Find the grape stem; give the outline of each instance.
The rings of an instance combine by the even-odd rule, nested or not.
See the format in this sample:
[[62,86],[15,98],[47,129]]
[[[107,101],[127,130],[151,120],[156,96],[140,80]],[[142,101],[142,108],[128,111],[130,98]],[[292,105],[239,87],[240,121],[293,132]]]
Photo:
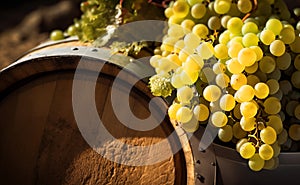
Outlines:
[[153,4],[155,6],[163,8],[167,8],[168,7],[168,3],[172,0],[164,0],[160,3],[156,2],[153,1],[155,0],[148,0],[148,3]]
[[251,11],[244,16],[242,20],[243,22],[250,16],[252,12],[256,11],[258,7],[258,3],[257,0],[252,0],[253,7]]

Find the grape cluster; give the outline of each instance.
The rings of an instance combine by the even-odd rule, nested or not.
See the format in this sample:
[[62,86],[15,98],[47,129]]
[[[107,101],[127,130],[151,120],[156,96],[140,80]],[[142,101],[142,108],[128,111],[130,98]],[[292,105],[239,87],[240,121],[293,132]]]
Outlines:
[[[236,149],[243,158],[248,160],[249,167],[254,171],[259,171],[263,169],[275,169],[278,165],[278,156],[281,150],[286,150],[297,147],[294,143],[300,140],[300,38],[300,8],[296,8],[291,13],[283,0],[175,0],[165,10],[165,15],[168,20],[168,28],[162,42],[161,46],[155,50],[155,54],[150,60],[151,65],[155,68],[156,74],[150,78],[150,87],[154,95],[167,91],[169,96],[175,88],[176,97],[168,110],[169,117],[177,122],[186,132],[194,132],[198,129],[200,124],[211,124],[218,129],[218,139],[222,142],[232,142],[236,144]],[[160,88],[155,85],[154,80],[164,81],[166,85]],[[169,91],[165,90],[171,85]]]

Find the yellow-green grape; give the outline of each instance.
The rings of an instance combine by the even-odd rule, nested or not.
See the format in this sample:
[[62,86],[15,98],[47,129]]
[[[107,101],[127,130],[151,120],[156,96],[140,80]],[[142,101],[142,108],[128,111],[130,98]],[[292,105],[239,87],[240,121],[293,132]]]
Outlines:
[[293,72],[293,73],[291,77],[291,82],[294,87],[298,89],[300,89],[300,71],[297,71]]
[[[281,72],[279,68],[278,67],[276,67],[273,72],[272,72],[267,75],[268,79],[274,79],[279,81],[281,78]],[[275,65],[277,66],[277,64]]]
[[274,94],[278,91],[280,87],[278,81],[274,79],[270,79],[265,83],[268,85],[269,89],[269,94],[273,95]]
[[202,55],[200,56],[204,59],[208,59],[212,57],[214,53],[214,48],[211,43],[207,42],[202,42],[196,49],[199,55]]
[[234,97],[230,94],[226,94],[222,96],[219,101],[219,105],[222,110],[227,111],[231,111],[235,106],[235,101]]
[[257,76],[253,75],[248,75],[247,78],[247,84],[253,87],[255,87],[256,84],[260,82],[260,80]]
[[204,62],[201,56],[196,54],[191,54],[193,55],[189,55],[185,62],[182,65],[183,68],[187,71],[193,72],[197,71],[198,72],[203,68],[204,64]]
[[237,119],[241,119],[242,117],[242,115],[240,109],[240,105],[242,104],[239,103],[237,104],[236,104],[235,108],[233,110],[233,116]]
[[276,156],[276,158],[274,157],[269,160],[267,160],[266,159],[265,164],[263,168],[263,169],[270,170],[276,169],[279,164],[279,160]]
[[216,0],[214,3],[214,10],[215,10],[217,14],[227,14],[225,13],[229,12],[231,5],[231,1],[225,0]]
[[179,108],[182,107],[179,103],[173,103],[168,109],[168,113],[169,117],[171,120],[175,120],[176,118],[176,114]]
[[196,3],[198,4],[194,4],[191,8],[191,14],[193,18],[197,19],[201,19],[206,13],[206,7],[205,5],[201,3]]
[[285,107],[285,110],[288,116],[289,115],[290,116],[294,116],[295,108],[298,106],[299,102],[295,100],[292,100],[288,102],[287,103]]
[[184,107],[181,107],[177,110],[176,115],[176,119],[177,121],[182,123],[186,123],[191,120],[193,116],[193,112],[190,108],[186,107],[182,106]]
[[217,74],[224,73],[226,70],[226,66],[222,63],[218,62],[214,64],[213,65],[213,70],[215,74]]
[[184,68],[180,74],[181,81],[185,83],[183,84],[189,85],[193,85],[197,80],[199,76],[198,75],[200,74],[196,71],[194,72],[190,71],[186,71]]
[[277,139],[277,135],[275,129],[270,126],[266,126],[268,127],[263,128],[260,133],[260,135],[261,141],[265,143],[265,144],[269,144],[270,145],[274,143],[275,143],[275,142]]
[[236,34],[240,34],[241,32],[242,27],[244,23],[243,22],[239,17],[232,17],[227,23],[227,28],[231,33]]
[[240,153],[240,149],[242,145],[248,142],[247,138],[241,138],[241,140],[240,138],[236,144],[236,150],[239,154]]
[[258,45],[259,40],[258,36],[254,33],[246,33],[243,37],[242,42],[245,47],[256,46]]
[[189,48],[193,49],[197,47],[200,43],[200,38],[196,35],[193,33],[189,33],[185,35],[184,40],[185,46],[187,46]]
[[179,18],[183,18],[187,16],[189,12],[190,7],[186,1],[184,0],[178,0],[173,4],[172,8],[174,15]]
[[195,106],[193,110],[194,114],[195,114],[197,119],[202,122],[202,121],[206,121],[208,119],[209,115],[209,111],[208,107],[204,104],[200,103],[200,104]]
[[240,50],[244,48],[242,44],[243,43],[237,42],[230,42],[228,50],[228,55],[232,58],[237,58],[238,56],[238,52],[239,54]]
[[237,96],[240,101],[245,102],[252,100],[254,98],[255,92],[252,86],[248,85],[243,85],[237,90],[236,94],[237,92]]
[[201,80],[202,81],[206,83],[210,83],[213,82],[216,76],[216,75],[211,67],[204,67],[200,72],[199,77]]
[[64,36],[63,31],[59,30],[53,30],[50,34],[50,39],[54,41],[60,40],[64,39]]
[[212,30],[219,30],[221,27],[221,21],[219,17],[217,16],[214,16],[210,17],[207,23],[209,29]]
[[[231,17],[230,15],[223,15],[221,18],[221,24],[223,28],[227,28],[227,23]],[[228,31],[227,29],[226,31]]]
[[192,6],[198,3],[202,3],[204,1],[202,0],[187,0],[187,2],[188,2],[190,6]]
[[245,118],[250,118],[255,116],[257,113],[258,109],[255,103],[253,102],[242,102],[240,108],[240,109],[242,116],[247,117]]
[[218,86],[223,89],[224,88],[228,87],[229,81],[230,83],[230,78],[224,73],[219,73],[221,74],[217,74],[215,78],[215,81]]
[[228,120],[228,119],[225,113],[221,111],[217,111],[213,113],[212,112],[211,118],[211,122],[214,126],[219,128],[223,127],[227,124]]
[[300,104],[299,104],[295,107],[294,111],[294,115],[299,121],[300,119]]
[[178,41],[178,38],[174,37],[167,37],[163,39],[163,42],[161,46],[161,50],[163,51],[167,51],[172,52],[174,48],[175,43]]
[[269,19],[266,23],[265,27],[267,30],[271,30],[275,35],[279,35],[283,27],[283,26],[280,20],[276,19],[272,18],[274,19]]
[[178,67],[182,65],[182,62],[179,58],[177,54],[169,54],[166,58],[170,61],[171,61],[177,64],[178,66]]
[[196,24],[192,29],[192,33],[193,33],[199,37],[202,38],[207,38],[208,34],[209,34],[209,30],[207,26],[203,24]]
[[189,19],[184,19],[181,23],[181,25],[184,29],[185,33],[187,33],[191,31],[192,31],[193,27],[194,27],[195,23],[193,20]]
[[238,8],[240,12],[245,13],[243,14],[249,13],[252,9],[252,2],[249,0],[238,0],[237,5]]
[[255,129],[256,123],[256,119],[254,117],[248,118],[243,116],[240,121],[240,126],[242,129],[243,130],[247,132],[249,132]]
[[182,51],[185,46],[185,44],[183,40],[179,40],[175,43],[174,47],[174,51],[173,49],[174,53],[175,53],[179,54],[180,52],[181,51]]
[[281,118],[279,115],[269,115],[268,118],[268,122],[265,124],[268,126],[270,126],[275,129],[277,135],[281,133],[283,129],[283,126]]
[[291,82],[288,80],[281,80],[280,82],[279,80],[279,85],[280,89],[283,93],[284,95],[288,95],[292,90],[293,87],[292,86]]
[[171,78],[171,85],[175,88],[179,88],[184,86],[185,85],[183,81],[182,82],[180,74],[174,74]]
[[219,39],[218,40],[220,44],[225,44],[226,45],[230,40],[230,32],[227,30],[223,32],[219,35]]
[[228,142],[232,140],[233,136],[233,133],[232,126],[231,126],[227,124],[228,125],[224,125],[226,126],[220,128],[218,131],[218,136],[220,140],[224,142]]
[[291,51],[295,53],[300,53],[300,36],[296,36],[296,37],[293,43],[289,44]]
[[184,86],[178,89],[177,90],[177,98],[180,103],[190,103],[190,102],[194,95],[193,96],[193,91],[191,87],[187,86]]
[[164,72],[167,73],[170,71],[177,69],[179,66],[179,65],[172,61],[171,61],[167,58],[160,58],[158,61],[158,68]]
[[299,141],[300,139],[300,125],[298,124],[292,124],[289,128],[289,129],[288,133],[290,138],[295,141]]
[[239,152],[242,158],[243,157],[245,159],[249,159],[254,156],[256,150],[254,144],[253,146],[252,142],[247,142],[243,144],[242,144],[239,150]]
[[197,130],[198,130],[199,126],[199,123],[195,116],[191,116],[193,117],[187,122],[181,124],[181,127],[187,132],[193,133],[194,132]]
[[170,18],[174,13],[173,14],[173,9],[171,7],[167,7],[164,11],[164,16],[165,14],[166,18]]
[[267,80],[267,75],[264,73],[259,69],[253,74],[255,75],[259,78],[261,82],[266,82]]
[[272,147],[274,152],[273,156],[276,157],[278,157],[280,153],[281,149],[281,147],[278,143],[278,141],[276,141],[271,145]]
[[263,57],[264,54],[262,50],[259,46],[250,46],[250,47],[256,54],[256,61],[260,61]]
[[240,122],[236,122],[236,124],[235,122],[232,128],[233,132],[233,136],[238,139],[241,139],[247,136],[247,132],[241,128]]
[[294,63],[293,63],[295,68],[297,68],[295,69],[299,71],[300,69],[300,54],[298,54],[294,59]]
[[232,3],[229,11],[228,14],[232,16],[233,17],[241,17],[241,13],[238,8],[236,3]]
[[256,33],[254,34],[258,33],[258,28],[257,24],[256,24],[253,22],[246,22],[242,27],[242,34],[244,35],[248,33]]
[[168,20],[168,25],[177,24],[181,24],[181,23],[184,19],[185,18],[181,18],[175,15],[174,16],[174,12],[173,14]]
[[259,69],[264,73],[270,73],[274,71],[276,66],[276,63],[274,58],[270,56],[264,56],[259,62]]
[[193,48],[189,47],[185,45],[185,46],[178,54],[180,60],[183,61],[187,61],[185,60],[189,57],[188,56],[194,53],[193,50]]
[[259,156],[264,160],[269,160],[273,157],[274,153],[274,151],[272,147],[268,144],[262,144],[259,148]]
[[241,64],[245,66],[249,66],[253,65],[256,61],[256,55],[255,51],[254,51],[250,48],[243,48],[243,50],[242,48],[238,54],[238,60]]
[[255,96],[260,99],[265,99],[269,94],[269,87],[266,83],[260,82],[256,84],[255,84],[254,88]]
[[279,99],[275,97],[268,97],[264,102],[263,104],[265,112],[268,114],[278,114],[280,112],[281,108],[281,104]]
[[265,45],[269,45],[274,41],[276,36],[275,35],[273,31],[269,30],[263,30],[262,32],[261,30],[260,37],[260,41]]
[[[169,26],[168,32],[168,36],[172,37],[173,38],[180,38],[184,36],[185,34],[183,27],[177,24],[173,24]],[[178,41],[178,40],[175,41],[173,45]]]
[[244,69],[246,73],[250,74],[254,74],[258,69],[258,62],[255,62],[253,65],[245,67],[245,69]]
[[286,44],[290,44],[294,42],[296,37],[295,32],[293,28],[294,27],[284,27],[281,31],[279,35],[279,39],[283,41]]
[[203,96],[207,101],[212,102],[216,101],[220,98],[221,94],[221,91],[219,87],[215,85],[209,85],[205,87],[203,92]]
[[232,87],[234,90],[238,90],[242,85],[246,85],[247,83],[247,79],[245,75],[241,73],[237,74],[233,74],[231,77],[230,83]]
[[151,57],[149,61],[151,66],[155,68],[158,68],[159,64],[159,59],[163,58],[162,57],[161,55],[155,55]]
[[248,162],[248,165],[250,169],[254,171],[258,171],[262,170],[265,164],[265,160],[264,160],[260,157],[258,153],[257,153],[253,155],[254,156],[250,158]]
[[235,74],[242,73],[245,68],[245,66],[244,66],[240,63],[238,62],[237,58],[233,58],[227,61],[226,62],[226,66],[229,72],[233,74]]
[[285,53],[286,49],[284,42],[280,40],[275,40],[270,44],[270,48],[269,48],[272,55],[273,53],[273,55],[278,57],[283,55]]
[[216,44],[214,48],[215,54],[214,54],[216,58],[221,59],[226,59],[228,56],[228,49],[226,45],[224,44]]
[[286,129],[283,129],[282,131],[278,136],[277,140],[279,145],[281,145],[285,143],[287,141],[288,137],[288,133]]

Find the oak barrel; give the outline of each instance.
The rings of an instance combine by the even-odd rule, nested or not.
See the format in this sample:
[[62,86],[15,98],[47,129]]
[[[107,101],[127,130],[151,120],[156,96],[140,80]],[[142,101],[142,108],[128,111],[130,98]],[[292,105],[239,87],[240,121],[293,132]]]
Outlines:
[[[153,97],[145,80],[138,77],[137,73],[151,72],[151,68],[143,63],[122,55],[115,55],[107,60],[104,56],[111,52],[106,48],[95,48],[83,45],[75,39],[56,42],[48,42],[37,47],[0,72],[0,174],[1,184],[19,184],[26,185],[41,184],[45,185],[64,184],[156,184],[194,184],[194,173],[192,155],[187,140],[185,134],[179,129],[173,134],[176,126],[171,123],[165,115],[168,104],[163,98],[156,98],[154,102],[155,109],[150,112],[149,103]],[[94,132],[89,126],[95,124],[88,120],[80,125],[84,130],[79,129],[74,109],[74,85],[77,81],[88,86],[94,83],[94,92],[78,98],[83,104],[82,109],[86,112],[92,106],[85,102],[93,101],[96,107],[97,115],[88,115],[88,117],[98,116],[109,133],[113,136],[114,140],[102,140],[102,145],[92,146],[85,137],[84,129]],[[169,156],[161,150],[154,148],[157,154],[155,163],[150,163],[146,165],[141,164],[126,163],[128,156],[122,155],[125,150],[128,155],[129,146],[152,146],[168,138],[170,149],[174,150],[173,155]],[[128,114],[128,122],[153,116],[154,120],[161,115],[165,116],[160,124],[153,128],[141,131],[128,127],[118,119],[117,114]],[[119,83],[114,90],[118,95],[126,93],[128,86],[133,85],[128,96],[129,108],[120,104],[116,113],[110,97],[112,93],[112,87],[117,78]],[[132,157],[139,154],[132,151]],[[152,158],[145,154],[144,158]],[[80,63],[86,67],[80,68]],[[98,70],[101,63],[102,69]],[[102,137],[101,132],[97,137]],[[133,117],[127,113],[133,113]],[[135,115],[136,119],[131,120]]]

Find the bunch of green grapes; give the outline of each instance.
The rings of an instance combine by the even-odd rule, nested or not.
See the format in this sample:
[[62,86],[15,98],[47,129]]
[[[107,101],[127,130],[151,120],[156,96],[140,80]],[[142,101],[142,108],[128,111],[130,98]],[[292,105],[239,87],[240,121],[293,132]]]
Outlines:
[[[160,47],[150,61],[151,65],[155,68],[156,74],[150,78],[150,87],[154,95],[169,96],[176,88],[176,97],[168,111],[170,119],[175,120],[186,132],[194,132],[199,128],[199,124],[210,124],[219,129],[218,137],[221,142],[236,142],[236,149],[243,158],[248,160],[249,167],[254,171],[259,171],[263,169],[275,169],[278,165],[278,156],[281,150],[292,148],[296,142],[300,140],[300,106],[299,102],[300,94],[300,24],[299,20],[300,12],[298,7],[291,13],[283,0],[216,0],[212,1],[204,0],[178,0],[171,3],[165,10],[165,15],[168,19],[168,29]],[[155,81],[159,81],[159,87]]]

